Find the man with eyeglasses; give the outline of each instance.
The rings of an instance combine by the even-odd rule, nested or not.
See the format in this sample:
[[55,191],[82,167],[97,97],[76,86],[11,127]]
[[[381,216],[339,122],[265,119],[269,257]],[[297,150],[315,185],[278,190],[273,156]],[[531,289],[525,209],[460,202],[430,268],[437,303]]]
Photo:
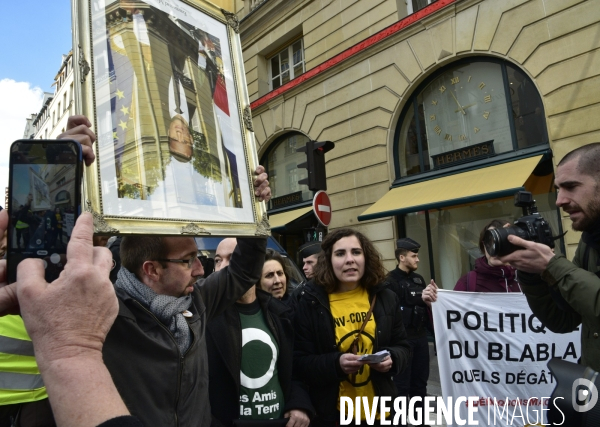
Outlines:
[[[260,279],[266,248],[266,238],[239,238],[234,259],[228,267],[211,275],[199,285],[198,280],[205,273],[197,254],[197,248],[194,237],[124,236],[120,248],[121,266],[115,286],[119,303],[119,313],[103,347],[103,358],[119,392],[131,413],[137,417],[147,426],[210,426],[211,413],[208,395],[208,367],[205,328],[207,322],[228,308]],[[261,200],[270,200],[270,190],[264,168],[258,166],[254,183],[256,196]]]

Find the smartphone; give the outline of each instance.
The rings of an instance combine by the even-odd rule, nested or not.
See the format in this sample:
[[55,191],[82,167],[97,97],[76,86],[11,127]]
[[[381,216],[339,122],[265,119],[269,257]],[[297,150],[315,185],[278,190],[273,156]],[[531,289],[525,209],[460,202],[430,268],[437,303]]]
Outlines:
[[73,140],[18,140],[11,144],[9,166],[9,197],[8,210],[9,216],[7,266],[7,273],[9,283],[15,282],[17,266],[24,258],[41,258],[44,262],[46,281],[50,282],[58,278],[66,263],[66,249],[74,224],[81,211],[82,176],[83,170],[81,145]]

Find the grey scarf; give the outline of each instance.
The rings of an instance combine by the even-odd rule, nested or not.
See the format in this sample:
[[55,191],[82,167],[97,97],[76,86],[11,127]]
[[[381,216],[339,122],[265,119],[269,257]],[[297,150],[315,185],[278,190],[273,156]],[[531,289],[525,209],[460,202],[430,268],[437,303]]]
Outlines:
[[186,310],[192,305],[192,296],[176,297],[156,294],[151,288],[138,280],[136,276],[125,268],[121,266],[115,286],[116,288],[124,291],[130,296],[140,302],[150,310],[161,322],[167,326],[175,338],[181,354],[184,354],[189,347],[191,339],[191,333],[187,322],[182,314]]

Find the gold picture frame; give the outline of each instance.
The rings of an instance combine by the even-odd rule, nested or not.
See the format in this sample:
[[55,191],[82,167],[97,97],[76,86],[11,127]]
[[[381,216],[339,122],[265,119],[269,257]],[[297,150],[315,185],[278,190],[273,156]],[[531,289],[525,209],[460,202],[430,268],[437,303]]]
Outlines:
[[235,15],[202,0],[73,0],[75,109],[89,118],[98,137],[95,144],[96,162],[85,170],[83,201],[85,209],[93,213],[96,233],[108,234],[212,235],[219,236],[270,235],[265,204],[254,199],[253,172],[258,165],[244,72],[238,24]]

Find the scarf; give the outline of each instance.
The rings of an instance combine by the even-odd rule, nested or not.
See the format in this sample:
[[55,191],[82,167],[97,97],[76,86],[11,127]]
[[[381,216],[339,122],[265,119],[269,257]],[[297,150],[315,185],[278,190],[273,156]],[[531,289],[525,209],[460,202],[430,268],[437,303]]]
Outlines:
[[115,285],[116,289],[121,289],[134,299],[140,302],[145,306],[164,324],[169,328],[175,339],[182,356],[189,347],[191,339],[191,334],[189,326],[182,313],[190,307],[192,303],[192,297],[189,295],[181,297],[176,297],[165,295],[158,295],[149,287],[138,280],[136,276],[121,265]]

